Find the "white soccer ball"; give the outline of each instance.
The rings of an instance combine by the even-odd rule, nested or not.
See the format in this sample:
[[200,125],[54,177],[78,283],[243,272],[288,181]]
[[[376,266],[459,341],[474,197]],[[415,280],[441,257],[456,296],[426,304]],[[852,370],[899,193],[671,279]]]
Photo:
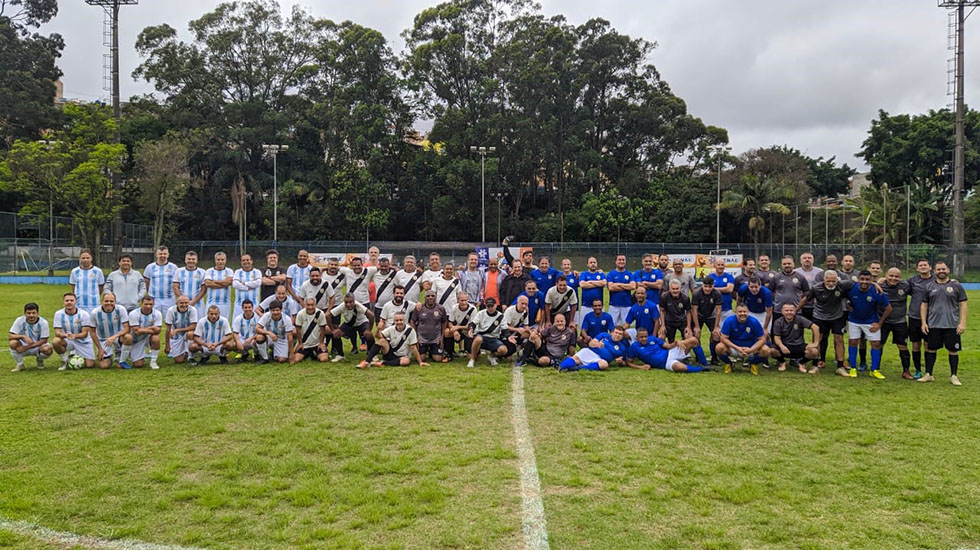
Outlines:
[[83,357],[75,355],[69,358],[68,364],[69,368],[75,370],[83,368],[85,365],[85,361]]

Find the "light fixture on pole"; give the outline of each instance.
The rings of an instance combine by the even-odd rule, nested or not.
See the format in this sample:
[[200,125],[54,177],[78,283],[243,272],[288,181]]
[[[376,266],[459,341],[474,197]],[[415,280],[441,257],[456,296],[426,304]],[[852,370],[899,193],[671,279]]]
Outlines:
[[498,215],[497,242],[501,242],[501,207],[502,199],[508,196],[508,194],[504,192],[491,193],[491,196],[497,200],[498,204]]
[[481,242],[486,243],[485,230],[485,161],[487,153],[494,153],[496,148],[492,146],[488,147],[480,146],[470,146],[470,151],[479,154],[481,158]]
[[273,144],[263,144],[262,147],[266,154],[271,154],[273,161],[274,190],[273,197],[274,200],[273,241],[274,246],[277,242],[277,211],[278,201],[277,178],[277,155],[280,151],[284,152],[289,150],[289,145]]
[[719,145],[709,146],[709,151],[718,156],[717,183],[716,221],[716,251],[720,250],[720,225],[721,181],[722,163],[724,159],[724,155],[730,152],[732,148],[728,145]]

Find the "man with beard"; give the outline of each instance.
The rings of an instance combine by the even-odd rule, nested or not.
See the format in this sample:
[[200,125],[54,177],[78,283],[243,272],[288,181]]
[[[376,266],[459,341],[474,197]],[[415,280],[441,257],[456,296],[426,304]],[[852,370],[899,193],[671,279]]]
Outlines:
[[[444,355],[442,345],[444,332],[448,326],[448,316],[444,307],[437,302],[437,290],[429,289],[424,292],[424,301],[415,308],[411,315],[411,324],[415,329],[418,335],[419,354],[423,357],[429,356],[434,362],[441,362]],[[447,264],[450,275],[452,274],[452,264]]]
[[394,321],[394,316],[400,312],[405,313],[407,319],[416,307],[417,303],[406,300],[405,295],[405,289],[400,285],[395,285],[392,294],[392,300],[387,303],[381,310],[380,316],[376,319],[377,323],[382,329],[386,326],[390,326]]
[[961,348],[961,335],[965,332],[967,315],[967,296],[961,284],[949,279],[949,268],[945,262],[937,262],[935,266],[935,281],[929,288],[920,307],[920,314],[922,322],[921,331],[927,337],[926,366],[926,374],[918,381],[923,382],[934,382],[933,370],[938,350],[943,347],[947,349],[951,376],[950,381],[953,386],[962,386],[958,376],[958,354]]
[[309,278],[302,284],[298,294],[305,304],[306,298],[313,298],[318,309],[322,311],[326,312],[332,309],[335,303],[335,299],[337,292],[334,287],[326,283],[322,278],[322,274],[320,268],[313,266],[309,272]]
[[463,355],[468,354],[472,346],[472,342],[467,333],[468,325],[479,308],[469,303],[469,298],[467,292],[457,294],[457,303],[448,309],[447,315],[449,323],[444,333],[443,348],[446,354],[443,362],[447,362],[454,358],[456,343],[460,343],[460,350]]

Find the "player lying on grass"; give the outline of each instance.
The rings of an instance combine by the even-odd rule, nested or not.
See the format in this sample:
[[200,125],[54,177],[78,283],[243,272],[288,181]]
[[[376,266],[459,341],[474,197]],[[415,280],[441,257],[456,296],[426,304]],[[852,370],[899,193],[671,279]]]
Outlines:
[[573,355],[562,360],[559,366],[559,372],[586,370],[596,371],[609,369],[611,365],[627,366],[625,359],[628,348],[628,344],[625,339],[626,331],[626,325],[616,325],[610,333],[603,333],[598,335],[590,341],[588,348],[583,348]]
[[735,314],[726,319],[721,330],[721,341],[716,347],[717,354],[724,365],[724,373],[731,373],[733,359],[745,359],[750,365],[750,370],[753,375],[758,375],[758,366],[769,358],[769,348],[765,345],[766,337],[761,324],[754,318],[749,316],[749,312],[746,304],[738,304],[735,309]]
[[[380,330],[376,327],[374,331],[374,342],[368,350],[366,359],[362,361],[356,366],[360,369],[367,369],[369,365],[377,367],[384,365],[391,366],[407,366],[411,364],[411,357],[413,355],[421,368],[430,365],[423,361],[418,346],[417,331],[407,324],[405,313],[399,312],[394,315],[394,323]],[[381,360],[373,360],[379,353],[383,356]]]
[[24,369],[23,356],[35,356],[37,361],[37,369],[44,369],[43,360],[53,353],[52,346],[48,343],[49,335],[49,326],[47,321],[39,315],[39,306],[35,303],[27,303],[24,307],[24,314],[15,320],[9,331],[9,349],[16,363],[12,371],[17,372]]
[[637,339],[630,345],[627,355],[627,366],[642,370],[661,369],[674,372],[687,372],[691,373],[714,370],[709,366],[703,365],[689,365],[684,361],[689,357],[689,353],[697,344],[697,339],[691,336],[685,339],[667,342],[657,337],[650,336],[646,328],[637,328]]
[[[782,306],[782,315],[775,320],[771,335],[774,345],[771,350],[772,357],[779,359],[778,371],[786,371],[787,360],[792,364],[797,366],[800,372],[807,373],[805,365],[808,360],[817,361],[820,356],[818,344],[822,336],[818,324],[807,319],[797,315],[797,310],[795,306],[787,303]],[[813,338],[810,344],[805,343],[804,332],[809,328],[812,332]],[[819,373],[819,368],[815,366],[808,373],[815,374]]]
[[94,367],[96,358],[95,353],[95,344],[91,337],[91,331],[90,315],[88,311],[78,308],[76,296],[71,292],[63,294],[63,308],[56,312],[54,318],[54,336],[51,340],[51,345],[54,352],[60,355],[61,362],[60,371],[68,369],[69,355],[73,354],[83,358],[85,367],[90,368]]

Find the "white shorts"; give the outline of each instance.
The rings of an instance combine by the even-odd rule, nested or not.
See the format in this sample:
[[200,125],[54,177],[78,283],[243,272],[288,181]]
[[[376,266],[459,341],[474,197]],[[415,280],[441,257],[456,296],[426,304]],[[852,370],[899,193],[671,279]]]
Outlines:
[[150,335],[145,335],[139,338],[135,338],[131,347],[129,355],[130,359],[134,361],[142,360],[144,358],[148,355],[147,350],[150,344]]
[[[766,316],[766,312],[760,313],[749,312],[748,315],[753,318],[757,320],[763,328],[767,333],[769,329],[765,324]],[[725,317],[723,314],[723,320]]]
[[[719,327],[721,327],[725,324],[723,322],[734,315],[734,311],[730,309],[731,310],[725,310],[721,311],[720,318]],[[764,321],[764,313],[763,318],[760,322]]]
[[167,310],[171,307],[175,305],[175,298],[158,298],[154,300],[154,309],[160,312],[162,316],[166,317]]
[[106,340],[102,339],[99,339],[99,347],[105,352],[99,359],[108,358],[112,358],[115,354],[116,349],[119,343],[117,339],[114,345],[108,346],[106,344]]
[[881,337],[880,330],[872,332],[870,328],[872,324],[859,324],[848,321],[848,335],[850,339],[859,339],[863,337],[869,341],[880,341]]
[[266,343],[271,351],[271,356],[275,358],[288,358],[289,356],[288,339],[280,339],[274,342],[266,341]]
[[608,312],[613,320],[613,325],[619,325],[624,324],[631,307],[627,306],[620,307],[618,306],[608,306]]
[[186,356],[189,352],[188,348],[189,342],[186,336],[186,333],[182,333],[174,337],[168,337],[169,340],[170,352],[166,355],[171,358],[175,358],[181,356]]
[[219,346],[212,351],[202,346],[201,353],[204,357],[208,357],[212,354],[216,354],[221,355],[223,347]]
[[74,354],[88,360],[96,360],[94,346],[94,344],[90,338],[82,340],[73,339],[65,340],[66,346],[66,354]]
[[[21,354],[21,356],[39,356],[39,351],[41,347],[35,347]],[[21,344],[28,345],[25,341],[21,340]],[[48,357],[44,355],[40,355],[43,357]]]
[[672,367],[675,362],[682,362],[688,358],[689,353],[683,350],[680,345],[668,350],[668,356],[664,366],[667,371],[673,371]]
[[598,362],[603,359],[595,352],[588,348],[583,348],[576,353],[574,357],[581,361],[582,364],[586,364],[596,362]]

